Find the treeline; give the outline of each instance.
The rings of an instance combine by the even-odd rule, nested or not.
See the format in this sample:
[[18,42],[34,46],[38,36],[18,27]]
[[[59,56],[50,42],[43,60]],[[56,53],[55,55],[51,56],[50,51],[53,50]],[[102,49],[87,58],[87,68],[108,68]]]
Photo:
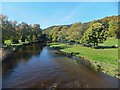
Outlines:
[[[66,25],[54,26],[44,29],[44,34],[48,34],[47,35],[49,38],[49,40],[56,41],[61,41],[59,42],[66,41],[71,41],[81,43],[85,37],[85,33],[89,33],[87,32],[91,30],[89,29],[95,24],[99,26],[103,25],[101,26],[105,28],[102,28],[103,29],[105,30],[103,30],[104,32],[107,31],[107,35],[107,36],[106,35],[106,34],[102,34],[105,35],[105,37],[112,37],[116,38],[120,38],[120,31],[118,27],[118,26],[120,23],[119,21],[118,23],[118,16],[112,16],[110,17],[106,17],[102,19],[91,21],[92,22],[82,23],[80,22],[69,25]],[[93,34],[95,35],[99,34],[99,32],[95,33],[97,34]],[[102,39],[107,39],[103,37]],[[100,30],[98,31],[102,32]],[[102,29],[100,28],[98,28],[100,29]],[[92,33],[94,33],[93,31]],[[100,39],[99,37],[98,39]]]
[[3,46],[5,44],[9,44],[7,43],[12,44],[16,44],[22,42],[33,42],[42,41],[46,39],[46,35],[42,34],[42,29],[41,29],[39,24],[36,24],[30,25],[24,22],[23,22],[19,24],[18,25],[16,21],[12,21],[8,20],[8,17],[3,15],[0,15],[0,27],[2,31],[2,42]]

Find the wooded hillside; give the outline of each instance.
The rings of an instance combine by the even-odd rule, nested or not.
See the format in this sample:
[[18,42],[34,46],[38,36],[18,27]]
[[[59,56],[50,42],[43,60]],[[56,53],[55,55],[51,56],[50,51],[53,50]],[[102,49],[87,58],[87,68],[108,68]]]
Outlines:
[[87,31],[93,24],[97,23],[101,23],[105,28],[107,32],[108,30],[108,37],[111,37],[120,38],[120,33],[119,35],[120,31],[118,29],[118,25],[120,22],[118,22],[118,16],[109,16],[111,17],[106,17],[101,19],[92,21],[90,22],[82,23],[80,22],[69,25],[66,25],[54,26],[44,29],[43,33],[44,32],[48,36],[50,40],[55,41],[66,41],[64,40],[71,41],[80,42],[80,41],[83,36],[86,30]]

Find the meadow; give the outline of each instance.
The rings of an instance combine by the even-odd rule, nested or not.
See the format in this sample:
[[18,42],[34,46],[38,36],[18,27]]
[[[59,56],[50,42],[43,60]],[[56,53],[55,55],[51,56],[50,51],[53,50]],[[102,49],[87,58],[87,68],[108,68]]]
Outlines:
[[[60,43],[53,42],[53,43],[48,44],[51,46],[49,47],[56,48],[56,47],[61,49],[59,50],[67,53],[77,53],[76,56],[79,57],[83,58],[91,63],[93,67],[98,68],[98,66],[101,67],[102,71],[102,72],[106,73],[111,76],[119,78],[118,77],[118,48],[111,48],[97,49],[89,47],[86,47],[81,45],[75,44],[77,45],[72,45]],[[104,46],[118,46],[118,39],[110,38],[108,38],[107,41],[106,40],[103,44],[99,44],[99,45]]]

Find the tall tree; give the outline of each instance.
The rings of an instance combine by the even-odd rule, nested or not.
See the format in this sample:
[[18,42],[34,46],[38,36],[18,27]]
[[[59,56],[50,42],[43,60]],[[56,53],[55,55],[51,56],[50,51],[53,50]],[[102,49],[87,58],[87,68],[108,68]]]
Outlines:
[[32,39],[28,38],[31,37],[31,32],[32,32],[31,28],[27,23],[23,22],[19,24],[18,24],[17,28],[19,28],[19,31],[21,35],[21,38],[22,42],[25,42],[27,39],[28,41]]
[[105,31],[105,27],[100,23],[96,23],[92,25],[84,34],[84,37],[80,40],[83,42],[89,43],[93,43],[94,45],[94,47],[99,45],[98,44],[98,43],[102,43],[106,40],[108,35],[106,29]]
[[2,31],[2,42],[3,44],[5,40],[11,40],[11,42],[18,43],[18,39],[20,38],[20,34],[19,36],[18,32],[15,31],[16,22],[8,21],[8,17],[3,15],[0,15],[0,28]]

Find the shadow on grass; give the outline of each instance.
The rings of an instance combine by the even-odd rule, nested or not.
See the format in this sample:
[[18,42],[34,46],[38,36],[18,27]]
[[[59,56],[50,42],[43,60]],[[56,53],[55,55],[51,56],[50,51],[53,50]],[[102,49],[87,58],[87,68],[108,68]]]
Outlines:
[[57,50],[69,48],[68,46],[59,46],[61,47],[57,46],[52,46],[52,48],[57,49]]
[[50,45],[59,45],[56,43],[49,43],[51,44],[47,44]]
[[[58,53],[57,51],[57,54],[62,55],[69,56],[67,57],[72,57],[74,54],[74,56],[80,54],[79,52],[68,52],[70,51],[66,52],[61,50],[64,49],[71,48],[71,46],[51,46],[51,48],[52,48],[59,51]],[[56,45],[58,45],[57,43]],[[55,44],[54,43],[54,45],[55,45]]]
[[72,58],[74,56],[78,55],[80,53],[76,52],[68,52],[60,51],[55,53],[62,56],[66,56]]
[[116,46],[98,46],[94,48],[97,49],[106,49],[115,48],[119,48]]

